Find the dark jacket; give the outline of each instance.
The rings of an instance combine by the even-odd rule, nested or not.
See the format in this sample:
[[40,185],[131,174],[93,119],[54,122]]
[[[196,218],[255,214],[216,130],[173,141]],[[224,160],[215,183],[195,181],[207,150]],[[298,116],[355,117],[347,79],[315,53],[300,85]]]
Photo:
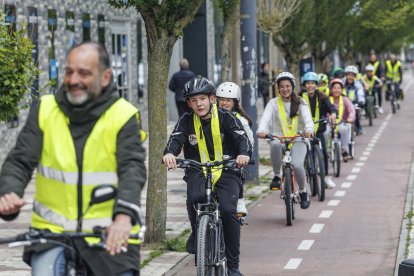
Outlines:
[[[235,158],[239,155],[246,155],[250,157],[252,153],[252,147],[240,121],[230,112],[218,108],[220,131],[222,139],[223,154]],[[179,119],[170,137],[164,152],[164,154],[171,153],[176,156],[179,155],[184,145],[184,157],[187,159],[191,159],[200,162],[200,156],[194,128],[193,117],[194,112],[187,112]],[[206,139],[206,143],[210,158],[212,161],[214,158],[214,150],[210,120],[206,120],[202,122],[203,133]]]
[[175,93],[175,100],[179,102],[184,102],[183,91],[185,83],[195,77],[195,75],[191,70],[185,69],[181,69],[181,70],[175,73],[172,77],[169,83],[169,89]]
[[261,71],[259,75],[258,82],[258,90],[261,95],[269,96],[269,88],[271,84],[268,73],[264,71]]
[[[0,196],[13,191],[22,198],[24,191],[40,158],[42,149],[43,135],[38,123],[39,111],[39,104],[30,111],[28,119],[17,140],[16,146],[12,149],[3,165],[0,177]],[[122,199],[140,206],[140,199],[141,191],[146,182],[145,151],[139,134],[140,126],[134,116],[124,126],[118,134],[116,155],[118,171],[119,186],[116,200]],[[74,143],[78,164],[82,163],[84,146],[89,135],[98,119],[118,98],[117,86],[112,83],[109,87],[105,88],[101,97],[95,101],[89,101],[83,105],[77,107],[70,104],[67,100],[63,86],[55,96],[60,108],[69,119],[70,123],[69,127]],[[139,246],[129,246],[128,254],[119,254],[114,258],[104,251],[86,248],[80,255],[92,255],[97,257],[87,259],[89,265],[96,269],[95,275],[113,275],[126,269],[135,269],[139,267]],[[119,213],[128,214],[135,224],[138,216],[130,209],[122,206],[114,205],[113,216]],[[40,245],[25,249],[27,254],[33,251],[41,251],[45,247]],[[17,214],[1,218],[10,219],[16,218]]]

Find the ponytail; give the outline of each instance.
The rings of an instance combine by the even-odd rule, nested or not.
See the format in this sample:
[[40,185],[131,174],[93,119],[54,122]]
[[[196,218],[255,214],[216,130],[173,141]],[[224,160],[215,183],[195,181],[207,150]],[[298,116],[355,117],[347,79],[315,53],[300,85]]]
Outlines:
[[240,105],[238,100],[234,99],[234,105],[235,103],[234,108],[236,112],[237,112],[248,121],[248,124],[251,128],[253,124],[252,119],[251,119]]

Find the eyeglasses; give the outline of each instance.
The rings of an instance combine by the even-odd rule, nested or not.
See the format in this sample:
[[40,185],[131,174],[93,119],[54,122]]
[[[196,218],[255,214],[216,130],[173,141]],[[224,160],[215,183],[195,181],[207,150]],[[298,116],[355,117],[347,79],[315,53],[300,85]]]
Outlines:
[[225,103],[229,103],[234,102],[234,100],[230,98],[218,98],[219,102]]

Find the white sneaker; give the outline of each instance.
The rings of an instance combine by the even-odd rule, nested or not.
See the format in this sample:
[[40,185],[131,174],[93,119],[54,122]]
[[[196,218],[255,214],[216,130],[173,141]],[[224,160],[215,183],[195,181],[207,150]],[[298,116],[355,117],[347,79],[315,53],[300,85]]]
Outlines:
[[336,187],[336,185],[333,181],[331,177],[327,176],[325,176],[325,181],[326,187],[327,189],[331,189]]
[[378,109],[379,114],[383,114],[384,112],[382,108],[383,107],[379,107],[379,111]]
[[244,201],[244,198],[239,198],[237,204],[237,215],[240,216],[247,216],[248,212]]

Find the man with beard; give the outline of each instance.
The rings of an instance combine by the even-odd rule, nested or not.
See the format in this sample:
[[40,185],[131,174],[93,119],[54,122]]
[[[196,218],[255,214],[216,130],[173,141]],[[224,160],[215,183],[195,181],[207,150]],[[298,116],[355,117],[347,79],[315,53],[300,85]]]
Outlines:
[[[0,217],[8,221],[17,217],[25,202],[23,198],[24,191],[31,178],[33,170],[36,166],[36,193],[34,197],[31,228],[59,233],[72,231],[89,232],[96,226],[106,227],[106,251],[89,247],[84,239],[74,240],[74,246],[86,264],[88,270],[95,275],[139,275],[139,240],[129,239],[130,234],[137,234],[140,229],[140,194],[146,180],[145,151],[142,145],[139,112],[134,106],[118,96],[116,85],[113,81],[109,55],[102,45],[92,42],[85,42],[71,49],[67,58],[63,85],[55,95],[46,95],[42,97],[38,106],[32,109],[25,126],[19,135],[16,145],[11,151],[3,165],[0,176]],[[39,244],[25,247],[24,259],[32,268],[32,275],[64,275],[66,260],[65,248],[59,245],[50,244]],[[81,214],[89,207],[91,190],[102,184],[108,184],[118,189],[115,198],[90,208],[86,215]]]

